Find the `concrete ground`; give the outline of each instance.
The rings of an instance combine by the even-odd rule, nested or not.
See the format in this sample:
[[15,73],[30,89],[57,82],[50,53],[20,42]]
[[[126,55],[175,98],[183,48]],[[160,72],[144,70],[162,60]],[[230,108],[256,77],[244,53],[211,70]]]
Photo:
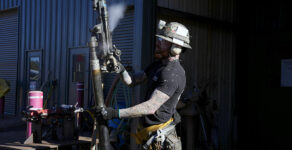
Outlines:
[[[52,147],[56,149],[57,146],[62,144],[59,143],[57,144],[42,144],[34,146],[33,145],[34,148],[24,144],[24,142],[26,139],[26,121],[21,118],[22,117],[6,116],[0,116],[0,150],[12,149],[15,150],[35,150],[35,148],[40,149],[48,149],[48,147]],[[70,146],[69,150],[70,149],[84,149],[84,148],[73,148],[76,147],[77,144],[84,147],[84,146],[87,147],[91,140],[90,140],[88,135],[92,135],[91,134],[90,132],[87,133],[82,134],[82,137],[79,137],[79,141],[78,142],[74,141],[74,142],[71,141],[62,143],[63,147],[62,149],[66,148],[63,146]],[[70,144],[71,145],[73,146],[71,148]],[[85,148],[85,149],[88,149],[89,148]]]
[[10,143],[22,143],[25,141],[26,135],[26,122],[19,117],[9,116],[2,116],[0,119],[0,146],[1,144]]

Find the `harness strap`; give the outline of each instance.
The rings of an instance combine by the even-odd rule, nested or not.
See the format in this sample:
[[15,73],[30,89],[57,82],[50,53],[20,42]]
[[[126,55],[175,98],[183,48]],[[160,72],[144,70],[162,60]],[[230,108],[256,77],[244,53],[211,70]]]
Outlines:
[[148,148],[154,140],[155,138],[155,140],[160,142],[163,143],[164,143],[166,136],[172,132],[174,129],[175,131],[175,125],[170,125],[166,127],[158,130],[157,129],[156,134],[152,135],[143,146],[144,149],[147,150]]
[[135,134],[131,134],[133,135],[135,139],[137,144],[142,144],[142,142],[146,140],[148,137],[150,132],[153,132],[163,128],[169,125],[173,120],[173,118],[170,118],[167,122],[156,125],[153,125],[142,129]]

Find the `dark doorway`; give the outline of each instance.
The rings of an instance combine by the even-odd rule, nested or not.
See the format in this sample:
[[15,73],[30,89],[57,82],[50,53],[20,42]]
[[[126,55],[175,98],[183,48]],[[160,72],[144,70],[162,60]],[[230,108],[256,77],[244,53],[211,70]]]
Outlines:
[[[83,102],[83,106],[87,107],[88,101],[88,88],[89,68],[89,52],[88,48],[72,48],[74,49],[70,49],[70,62],[69,79],[68,83],[69,87],[68,94],[68,104],[73,105],[75,105],[78,97],[78,90],[83,90],[84,95],[83,96],[84,101]],[[78,88],[79,85],[82,85],[82,83],[84,88]]]

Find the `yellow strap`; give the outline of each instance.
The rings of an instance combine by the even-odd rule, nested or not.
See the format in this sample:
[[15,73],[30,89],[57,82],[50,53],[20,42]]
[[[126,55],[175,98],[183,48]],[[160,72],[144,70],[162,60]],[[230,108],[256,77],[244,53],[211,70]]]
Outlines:
[[88,112],[94,122],[95,118],[93,114],[94,113],[92,113],[88,110],[84,110],[87,112]]
[[142,142],[146,140],[148,137],[149,132],[152,132],[160,129],[165,127],[170,124],[173,120],[173,118],[170,118],[167,122],[156,125],[153,125],[142,129],[135,134],[132,134],[132,137],[133,135],[135,139],[137,144],[142,144]]

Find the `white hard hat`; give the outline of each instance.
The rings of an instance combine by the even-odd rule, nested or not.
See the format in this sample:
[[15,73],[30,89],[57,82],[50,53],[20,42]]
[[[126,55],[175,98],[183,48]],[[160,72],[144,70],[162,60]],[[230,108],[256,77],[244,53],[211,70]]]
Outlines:
[[189,46],[190,40],[189,30],[183,25],[177,22],[173,22],[167,23],[161,20],[160,20],[159,24],[159,28],[160,30],[158,34],[156,36],[161,38],[172,43],[176,44],[189,49],[192,49],[190,45]]

